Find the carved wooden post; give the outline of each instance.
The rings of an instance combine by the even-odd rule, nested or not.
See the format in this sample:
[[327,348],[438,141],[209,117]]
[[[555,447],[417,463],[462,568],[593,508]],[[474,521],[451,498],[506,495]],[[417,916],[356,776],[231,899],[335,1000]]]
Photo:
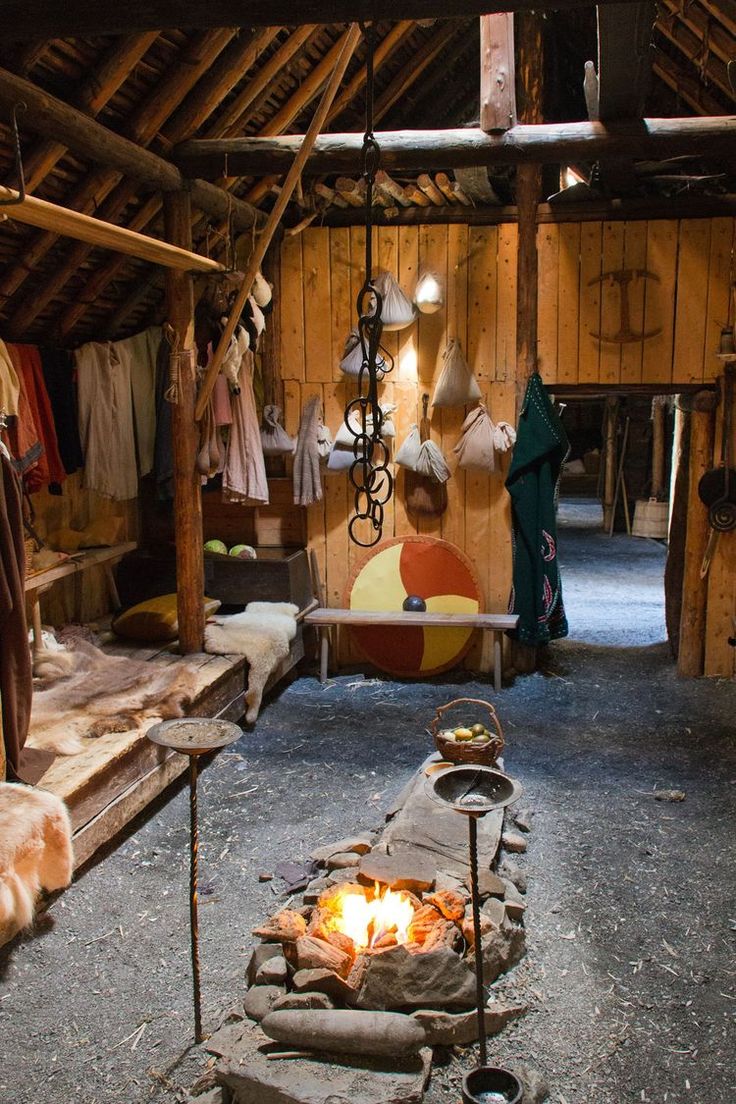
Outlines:
[[701,477],[713,464],[715,427],[714,410],[699,410],[695,408],[691,416],[690,455],[689,459],[687,520],[678,659],[678,675],[693,677],[702,676],[704,667],[707,590],[707,580],[700,577],[701,567],[709,537],[708,510],[698,497],[698,484]]
[[[200,479],[195,466],[198,437],[194,416],[196,393],[195,374],[193,282],[190,273],[167,269],[166,278],[167,319],[175,332],[180,353],[178,402],[172,404],[172,431],[178,620],[180,649],[183,654],[202,651],[204,628],[204,573],[202,515]],[[164,197],[165,232],[169,242],[191,249],[191,208],[188,193],[167,193]],[[191,358],[186,356],[187,350],[192,350]]]

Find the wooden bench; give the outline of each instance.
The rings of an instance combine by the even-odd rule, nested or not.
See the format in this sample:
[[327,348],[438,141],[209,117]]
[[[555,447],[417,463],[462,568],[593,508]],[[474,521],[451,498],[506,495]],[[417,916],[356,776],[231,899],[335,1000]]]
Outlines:
[[329,647],[329,630],[333,625],[338,631],[341,626],[375,626],[403,628],[413,626],[447,628],[463,628],[478,629],[485,633],[491,633],[493,638],[493,658],[494,690],[500,691],[502,683],[502,658],[501,635],[504,631],[515,628],[518,622],[518,615],[483,613],[472,614],[392,611],[363,611],[351,609],[338,609],[319,607],[305,614],[304,623],[318,628],[320,637],[320,681],[325,683],[328,673]]

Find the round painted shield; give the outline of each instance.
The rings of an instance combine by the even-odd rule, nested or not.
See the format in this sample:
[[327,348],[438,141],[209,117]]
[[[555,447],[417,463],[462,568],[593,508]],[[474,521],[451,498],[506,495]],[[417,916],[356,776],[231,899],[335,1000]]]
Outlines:
[[[383,541],[359,564],[348,583],[346,598],[346,608],[365,611],[401,611],[408,596],[424,599],[427,612],[476,613],[483,611],[483,601],[480,583],[470,560],[461,550],[448,542],[428,536],[406,536]],[[469,648],[473,630],[466,628],[426,628],[415,626],[388,629],[384,626],[352,626],[350,630],[352,638],[367,660],[382,671],[401,677],[428,677],[450,669],[458,664]]]

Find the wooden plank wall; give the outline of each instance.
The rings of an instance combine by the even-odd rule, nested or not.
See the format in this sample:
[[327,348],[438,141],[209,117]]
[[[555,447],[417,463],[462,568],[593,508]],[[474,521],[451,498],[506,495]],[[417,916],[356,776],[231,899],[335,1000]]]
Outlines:
[[[539,368],[547,384],[712,382],[721,370],[715,354],[721,327],[727,322],[735,220],[719,219],[544,224],[539,227]],[[397,365],[380,390],[384,400],[399,404],[395,419],[399,442],[419,416],[422,392],[434,390],[445,341],[457,336],[478,379],[493,418],[514,421],[516,274],[516,226],[505,224],[491,227],[443,226],[396,227],[375,229],[374,249],[378,267],[390,270],[411,298],[418,275],[425,267],[435,271],[446,287],[444,309],[401,332],[385,335]],[[364,230],[356,228],[310,228],[298,235],[285,237],[280,248],[281,288],[275,302],[280,314],[280,369],[284,387],[286,427],[294,435],[304,400],[317,393],[334,435],[355,382],[342,376],[338,367],[344,340],[356,317],[355,301],[363,279]],[[463,547],[478,567],[489,611],[505,610],[511,579],[510,513],[503,484],[508,457],[493,476],[457,471],[452,452],[465,413],[445,410],[432,413],[432,436],[441,445],[454,473],[448,485],[449,508],[441,519],[414,521],[406,514],[402,470],[396,468],[396,493],[388,509],[385,537],[427,532]],[[307,511],[308,543],[315,549],[326,584],[329,605],[343,605],[350,574],[365,553],[347,539],[351,497],[346,473],[326,475],[324,501]],[[734,609],[733,535],[722,539],[711,573],[706,674],[732,674],[734,658],[722,632]],[[654,338],[621,346],[596,340],[592,334],[617,331],[620,320],[619,288],[599,278],[606,272],[626,267],[651,270],[659,280],[634,280],[629,289],[631,328],[660,331]]]

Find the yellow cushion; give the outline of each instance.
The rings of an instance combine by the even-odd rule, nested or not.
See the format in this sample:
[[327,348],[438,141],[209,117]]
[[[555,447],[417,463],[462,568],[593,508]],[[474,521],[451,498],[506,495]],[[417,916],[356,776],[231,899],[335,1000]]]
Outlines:
[[[177,607],[177,594],[168,594],[142,602],[119,614],[113,619],[111,627],[116,634],[127,639],[151,643],[172,641],[178,636]],[[217,600],[205,597],[204,602],[205,617],[212,615],[219,607],[221,603]]]

